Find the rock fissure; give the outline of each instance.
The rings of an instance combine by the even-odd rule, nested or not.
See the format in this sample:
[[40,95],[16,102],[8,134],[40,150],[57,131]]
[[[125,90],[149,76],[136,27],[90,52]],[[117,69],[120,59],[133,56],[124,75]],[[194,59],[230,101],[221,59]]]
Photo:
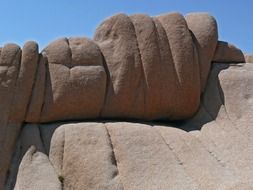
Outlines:
[[155,127],[154,129],[159,136],[160,136],[162,140],[173,154],[175,158],[177,161],[178,165],[182,166],[183,167],[185,172],[187,173],[185,167],[182,165],[184,165],[183,161],[179,158],[174,150],[174,148],[166,141],[164,137],[159,131],[159,129],[158,131]]
[[118,160],[117,160],[114,146],[112,140],[111,135],[105,123],[104,126],[106,130],[108,138],[109,144],[111,148],[112,153],[111,157],[112,161],[112,164],[116,166],[117,172],[115,175],[115,177],[118,176],[119,178],[120,184],[122,185],[123,189],[124,190],[124,187],[122,182],[120,178],[120,173],[118,164]]
[[[140,49],[138,39],[136,32],[136,29],[133,23],[132,21],[132,25],[134,29],[134,34],[136,42],[138,53],[138,54],[140,58],[140,63],[141,73],[141,77],[145,78],[144,79],[144,86],[142,80],[139,80],[138,88],[139,87],[140,89],[141,85],[143,85],[142,89],[144,92],[143,91],[144,96],[142,97],[144,101],[143,108],[144,106],[144,114],[145,116],[146,108],[146,102],[147,96],[146,98],[147,85],[147,83],[148,85],[147,80],[144,68],[142,55]],[[136,92],[136,96],[138,95]]]
[[28,100],[28,102],[26,106],[26,107],[25,111],[26,109],[24,116],[25,116],[24,118],[26,119],[28,114],[32,99],[32,95],[34,91],[36,82],[38,75],[39,70],[40,66],[39,68],[40,60],[40,55],[37,61],[37,64],[35,74],[33,78],[32,87]]
[[[38,122],[42,122],[41,121],[42,114],[45,106],[46,97],[47,93],[47,87],[48,83],[47,85],[50,76],[49,71],[48,61],[47,63],[46,61],[45,66],[45,77],[44,88],[43,95],[44,93],[43,98],[43,99],[41,107],[40,107]],[[44,56],[43,53],[42,56]],[[47,58],[46,59],[47,61]]]
[[108,96],[109,86],[111,81],[110,74],[108,67],[105,61],[105,59],[100,49],[99,50],[102,56],[102,64],[106,74],[106,79],[105,92],[104,94],[103,103],[100,109],[99,113],[99,117],[102,118],[103,118],[102,114],[106,104],[106,97]]

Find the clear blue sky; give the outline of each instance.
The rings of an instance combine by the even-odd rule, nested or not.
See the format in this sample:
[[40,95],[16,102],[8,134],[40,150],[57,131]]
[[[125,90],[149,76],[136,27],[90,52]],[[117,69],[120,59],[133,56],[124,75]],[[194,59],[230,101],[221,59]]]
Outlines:
[[39,44],[41,49],[47,45],[51,41],[59,37],[82,36],[86,36],[92,38],[97,25],[105,18],[117,13],[125,13],[129,14],[138,13],[146,13],[150,15],[157,15],[163,13],[174,11],[180,12],[184,14],[191,12],[207,12],[216,17],[219,28],[219,39],[231,42],[240,48],[245,52],[253,52],[253,0],[164,0],[39,0],[0,0],[0,46],[8,42],[13,42],[22,46],[26,40],[36,40]]

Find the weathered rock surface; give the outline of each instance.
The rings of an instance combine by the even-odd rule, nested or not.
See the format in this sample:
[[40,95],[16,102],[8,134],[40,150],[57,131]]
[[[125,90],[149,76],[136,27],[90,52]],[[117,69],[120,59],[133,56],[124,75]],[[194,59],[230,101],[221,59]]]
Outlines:
[[19,168],[19,172],[17,178],[16,186],[15,186],[14,190],[46,190],[44,189],[51,190],[61,190],[62,188],[61,182],[59,180],[57,175],[54,170],[54,169],[46,155],[40,152],[37,152],[35,147],[31,147],[26,153],[23,158]]
[[[103,107],[102,116],[107,117],[116,117],[114,116],[123,117],[129,116],[136,117],[140,117],[144,115],[144,88],[142,83],[144,83],[143,78],[143,70],[134,27],[129,17],[125,15],[121,14],[112,17],[105,21],[97,28],[96,33],[94,38],[97,44],[98,43],[101,50],[104,56],[107,67],[107,79],[108,77],[107,86],[107,92],[105,102],[105,106]],[[137,98],[141,106],[134,105]],[[133,89],[136,91],[133,94]]]
[[[176,80],[174,81],[173,88],[172,99],[169,103],[170,105],[170,109],[167,108],[167,112],[168,116],[172,119],[179,119],[186,118],[191,116],[197,111],[199,103],[200,97],[200,79],[199,66],[197,57],[197,53],[194,47],[191,34],[187,26],[187,24],[184,18],[181,14],[177,13],[167,14],[158,16],[157,18],[163,26],[166,33],[171,52],[173,62],[166,64],[174,64],[174,76],[176,76]],[[170,92],[168,94],[172,95]]]
[[21,60],[18,76],[17,77],[15,86],[16,86],[14,94],[13,104],[12,108],[12,112],[10,113],[10,117],[9,119],[13,122],[19,123],[24,121],[26,115],[27,109],[31,95],[34,82],[37,68],[39,54],[38,51],[38,45],[34,42],[27,42],[22,49]]
[[199,67],[200,71],[200,75],[201,91],[203,92],[205,87],[211,64],[212,59],[217,45],[218,37],[218,32],[216,20],[213,17],[206,13],[192,13],[185,16],[186,21],[188,26],[192,33],[192,37],[195,45],[199,53],[198,54]]
[[233,45],[223,41],[219,41],[217,45],[215,53],[212,60],[213,62],[222,63],[241,63],[245,62],[245,60],[243,52],[239,49]]
[[25,120],[27,122],[35,123],[40,121],[40,117],[43,103],[45,95],[46,73],[47,58],[41,55],[40,54],[38,65],[36,78],[34,82],[34,85],[33,90],[31,95],[29,104],[28,106],[26,115]]
[[[58,174],[64,178],[64,189],[75,189],[79,190],[86,189],[103,189],[107,190],[116,189],[118,190],[123,189],[118,173],[117,164],[115,160],[111,142],[106,128],[103,124],[89,123],[83,124],[76,124],[64,125],[56,130],[52,139],[51,142],[49,157]],[[86,156],[79,156],[84,155]]]
[[0,98],[1,102],[0,115],[0,169],[1,167],[0,174],[0,188],[2,188],[5,181],[6,176],[10,163],[13,151],[15,147],[15,143],[21,123],[15,124],[9,120],[11,111],[14,107],[13,103],[15,88],[15,83],[18,76],[20,59],[21,51],[17,45],[13,44],[8,44],[3,47],[1,51],[0,64]]
[[[247,88],[253,84],[253,64],[242,64],[234,65],[215,63],[209,76],[198,113],[190,119],[181,123],[160,123],[156,122],[143,124],[139,123],[119,122],[106,122],[60,123],[39,125],[40,131],[47,131],[47,133],[41,133],[45,144],[51,141],[49,156],[56,173],[64,179],[63,184],[64,189],[165,189],[201,189],[211,190],[216,189],[222,190],[233,189],[251,189],[253,184],[252,175],[253,163],[252,132],[251,125],[253,121],[253,114],[252,88]],[[238,90],[243,94],[237,94]]]
[[42,110],[39,121],[45,122],[63,119],[78,119],[95,118],[99,117],[104,100],[106,85],[106,74],[103,65],[103,58],[99,49],[95,43],[85,38],[72,38],[68,39],[61,39],[54,42],[44,49],[43,54],[48,59],[48,63],[46,73],[45,95]]
[[[50,43],[40,54],[36,42],[27,42],[21,50],[17,45],[9,44],[0,49],[0,190],[14,190],[31,189],[52,189],[81,190],[85,189],[136,190],[142,189],[207,190],[215,190],[252,189],[253,185],[253,132],[252,128],[253,116],[253,65],[244,61],[251,62],[251,57],[243,54],[241,50],[226,42],[218,41],[218,31],[215,19],[206,13],[196,13],[183,16],[177,12],[152,17],[142,14],[130,15],[119,14],[105,20],[97,29],[93,40],[85,38],[63,38]],[[90,119],[94,121],[83,121]]]

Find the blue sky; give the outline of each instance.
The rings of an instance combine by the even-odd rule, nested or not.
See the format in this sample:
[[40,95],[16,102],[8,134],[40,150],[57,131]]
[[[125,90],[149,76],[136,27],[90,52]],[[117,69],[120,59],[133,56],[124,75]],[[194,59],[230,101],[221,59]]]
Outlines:
[[41,50],[51,41],[60,37],[83,36],[92,37],[97,26],[102,20],[116,13],[125,13],[129,14],[138,13],[145,13],[151,15],[156,15],[168,12],[177,11],[183,14],[191,12],[207,12],[216,17],[219,28],[219,39],[233,43],[245,52],[253,52],[253,0],[164,0],[39,0],[0,0],[0,47],[9,42],[13,42],[22,46],[26,40],[34,40],[38,42]]

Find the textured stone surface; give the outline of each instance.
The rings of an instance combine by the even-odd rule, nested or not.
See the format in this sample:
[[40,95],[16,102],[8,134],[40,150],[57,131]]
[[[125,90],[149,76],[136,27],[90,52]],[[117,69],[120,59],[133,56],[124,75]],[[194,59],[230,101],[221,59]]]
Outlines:
[[109,18],[100,25],[96,31],[94,39],[98,44],[105,58],[109,73],[108,80],[108,90],[102,114],[103,117],[148,119],[148,120],[165,118],[176,119],[186,118],[192,116],[196,111],[199,105],[200,93],[200,77],[197,50],[193,45],[192,37],[185,20],[183,16],[177,13],[162,15],[152,19],[146,15],[133,15],[129,17],[123,14],[116,15]]
[[18,172],[19,166],[23,157],[28,150],[31,146],[35,146],[37,151],[41,152],[45,152],[44,144],[42,140],[41,139],[41,134],[39,129],[39,125],[35,124],[27,124],[23,127],[16,145],[15,152],[12,159],[11,165],[8,171],[8,178],[5,184],[5,189],[13,189],[15,185],[16,181],[16,177]]
[[[14,96],[15,105],[13,109],[19,114],[12,113],[11,117],[19,122],[51,122],[61,120],[108,118],[151,120],[160,119],[178,120],[190,118],[198,110],[201,94],[204,90],[206,81],[210,68],[211,61],[222,62],[240,62],[241,50],[225,42],[217,42],[217,24],[213,17],[203,13],[188,14],[185,18],[180,13],[169,13],[152,18],[146,15],[139,14],[130,16],[119,14],[105,20],[96,30],[94,41],[84,38],[63,38],[50,43],[39,55],[36,43],[30,42],[23,48],[20,73],[17,82],[16,96]],[[20,97],[25,97],[20,101]]]
[[135,117],[143,117],[144,113],[145,96],[143,80],[144,75],[141,60],[141,56],[139,52],[135,31],[133,24],[128,16],[123,14],[116,15],[106,20],[97,28],[94,39],[99,46],[105,58],[108,69],[108,75],[107,93],[104,108],[103,106],[102,117],[128,117],[126,116]]
[[20,60],[21,50],[17,45],[13,44],[8,44],[3,47],[1,51],[0,64],[0,98],[1,102],[0,115],[0,169],[1,167],[0,174],[0,188],[3,186],[10,162],[13,151],[15,147],[15,141],[18,134],[19,128],[20,126],[9,122],[10,113],[13,108],[13,101],[15,94],[14,95],[15,90],[15,86],[16,80],[18,76],[20,64]]
[[[13,109],[12,103],[14,95],[16,79],[17,79],[20,65],[20,59],[21,51],[19,47],[17,45],[13,44],[7,44],[2,48],[0,60],[0,75],[0,82],[1,80],[0,92],[1,106],[0,113],[1,121],[0,119],[1,125],[1,131],[4,126],[5,128],[8,123],[8,120],[10,116],[11,109]],[[3,132],[0,134],[3,135]],[[1,141],[3,139],[1,138],[0,138]]]
[[48,67],[46,71],[46,85],[44,101],[41,114],[40,121],[45,122],[55,120],[80,119],[91,118],[98,118],[104,101],[105,90],[106,86],[106,76],[104,68],[102,55],[99,49],[95,43],[85,38],[71,38],[69,39],[61,39],[51,43],[42,53],[48,58]]
[[[225,64],[214,64],[209,77],[199,112],[191,119],[181,124],[151,123],[144,124],[120,122],[94,123],[89,122],[66,124],[56,124],[50,126],[51,130],[47,129],[47,123],[39,128],[53,134],[49,156],[57,174],[64,178],[63,189],[81,189],[86,188],[95,189],[99,187],[113,189],[166,189],[170,186],[170,189],[205,189],[209,190],[218,189],[224,190],[240,188],[248,189],[252,187],[252,142],[251,128],[253,108],[251,99],[252,89],[247,88],[252,85],[253,68],[251,64],[229,65]],[[42,138],[47,139],[50,134],[42,133]],[[237,102],[243,104],[242,110],[238,109]],[[240,96],[233,94],[239,91],[243,92]],[[235,95],[239,101],[234,101]]]
[[12,190],[16,182],[15,189],[52,189],[78,190],[89,189],[132,190],[136,189],[215,190],[252,189],[253,183],[253,132],[252,128],[253,116],[253,64],[244,62],[251,62],[251,56],[244,55],[241,50],[226,42],[218,41],[218,31],[215,19],[206,13],[196,13],[183,16],[177,12],[151,17],[143,14],[127,15],[119,14],[105,20],[97,29],[93,40],[85,38],[63,38],[50,43],[40,54],[36,42],[27,42],[21,50],[16,44],[8,44],[0,49],[0,190]]
[[41,112],[44,99],[46,82],[46,68],[47,60],[44,56],[40,54],[37,71],[36,78],[34,82],[34,86],[28,107],[25,120],[27,122],[35,123],[40,121]]
[[16,84],[15,83],[16,87],[14,94],[13,105],[11,114],[9,119],[13,122],[18,123],[22,122],[25,120],[25,116],[31,95],[36,73],[38,61],[39,54],[38,51],[38,47],[37,43],[33,42],[27,42],[22,49],[21,60],[19,72]]
[[17,178],[16,186],[15,186],[14,190],[46,190],[44,189],[51,190],[61,190],[62,188],[61,182],[59,180],[57,175],[54,170],[54,169],[46,155],[40,152],[36,151],[36,149],[33,145],[26,153],[22,160],[22,161],[19,168],[19,172]]
[[74,124],[64,125],[57,129],[52,137],[50,153],[50,160],[58,172],[64,179],[64,189],[75,189],[79,190],[86,189],[104,189],[108,190],[115,189],[119,190],[123,188],[119,177],[116,163],[107,130],[102,124],[90,123],[85,123],[83,124]]
[[244,55],[242,51],[233,45],[223,41],[219,41],[217,45],[215,53],[212,60],[213,62],[224,63],[244,63],[245,61]]
[[[237,189],[250,189],[253,184],[252,175],[253,167],[252,131],[253,114],[252,88],[248,88],[253,85],[253,64],[245,64],[231,65],[217,63],[213,65],[201,103],[199,111],[194,117],[182,123],[160,123],[155,122],[146,124],[122,122],[106,122],[99,123],[89,122],[66,124],[57,124],[46,130],[47,124],[40,126],[53,135],[49,156],[56,172],[65,179],[63,184],[66,189],[81,189],[86,188],[95,189],[100,187],[112,189],[168,189],[168,185],[172,189],[205,189],[209,190],[218,189],[224,190]],[[49,134],[42,133],[42,139],[44,135],[48,136]],[[243,92],[238,95],[238,91]]]
[[167,118],[169,117],[172,119],[180,119],[189,117],[193,115],[197,110],[199,105],[200,93],[200,78],[199,67],[197,59],[197,53],[194,49],[192,38],[186,22],[184,18],[181,14],[177,13],[167,14],[158,16],[157,18],[163,26],[166,33],[172,56],[173,61],[166,64],[173,64],[174,66],[173,74],[176,78],[173,88],[174,91],[172,99],[170,103],[173,107],[169,110],[167,110],[168,114]]
[[[60,165],[78,156],[77,160],[86,160],[67,164],[72,169],[76,168],[74,173],[78,173],[78,168],[82,170],[90,166],[89,160],[93,158],[93,153],[82,153],[82,148],[78,148],[81,144],[85,151],[89,151],[89,146],[96,146],[98,142],[104,138],[111,142],[111,148],[106,148],[106,142],[99,146],[96,150],[98,165],[101,158],[108,158],[98,155],[105,150],[110,155],[113,153],[117,169],[117,178],[124,189],[167,189],[168,185],[172,189],[205,189],[209,190],[218,189],[224,190],[229,189],[234,189],[241,185],[242,189],[250,188],[253,184],[252,177],[252,133],[251,124],[253,120],[252,89],[247,87],[252,86],[253,80],[252,76],[253,68],[252,64],[231,65],[225,64],[214,64],[208,80],[206,89],[201,102],[201,107],[198,113],[191,119],[183,123],[173,124],[159,123],[151,123],[143,124],[122,122],[92,123],[83,123],[63,125],[57,129],[51,142],[52,156],[66,154],[70,153],[70,157],[66,156],[60,157],[56,163],[64,168],[62,172],[69,170]],[[76,156],[75,146],[81,154]],[[93,180],[101,178],[104,174],[100,176],[95,176]],[[102,167],[97,167],[97,173],[101,173],[100,171]],[[62,143],[70,148],[65,147],[63,152]],[[62,150],[55,153],[56,147]],[[73,177],[69,172],[63,174]],[[77,162],[82,167],[76,167]],[[242,94],[236,94],[239,90]],[[75,188],[84,187],[80,185]],[[237,97],[236,102],[233,97]],[[100,130],[104,131],[101,135]],[[85,179],[90,176],[84,176]]]
[[107,124],[115,152],[116,161],[118,162],[118,167],[121,181],[122,181],[124,189],[149,189],[147,190],[156,189],[166,189],[170,186],[170,189],[199,189],[197,185],[185,171],[183,167],[174,154],[169,148],[159,133],[149,125],[125,123],[115,123],[111,124]]
[[198,51],[198,56],[199,62],[201,90],[203,93],[205,86],[206,82],[209,72],[213,55],[215,51],[217,43],[218,37],[218,32],[216,20],[213,17],[206,13],[190,13],[192,14],[187,14],[185,17],[187,24],[192,33],[192,37]]

